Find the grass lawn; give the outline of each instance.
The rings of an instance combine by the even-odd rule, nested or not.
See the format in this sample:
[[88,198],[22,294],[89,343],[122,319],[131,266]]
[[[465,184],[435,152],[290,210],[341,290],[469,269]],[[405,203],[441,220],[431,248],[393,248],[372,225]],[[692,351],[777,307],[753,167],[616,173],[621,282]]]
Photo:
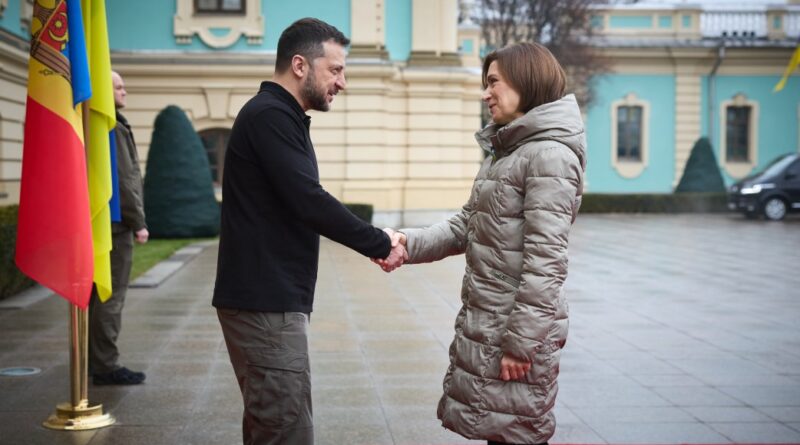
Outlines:
[[144,244],[135,243],[133,257],[133,262],[131,274],[131,281],[140,276],[156,264],[161,261],[168,258],[176,251],[187,245],[200,241],[210,240],[210,238],[187,238],[185,239],[152,239]]

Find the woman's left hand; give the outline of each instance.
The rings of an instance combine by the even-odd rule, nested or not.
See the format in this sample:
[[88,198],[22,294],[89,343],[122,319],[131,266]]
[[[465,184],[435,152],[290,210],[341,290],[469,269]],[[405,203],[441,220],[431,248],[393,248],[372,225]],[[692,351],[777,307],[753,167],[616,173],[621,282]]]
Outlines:
[[501,360],[500,378],[505,381],[522,379],[529,371],[531,366],[531,362],[521,361],[509,355],[504,354]]

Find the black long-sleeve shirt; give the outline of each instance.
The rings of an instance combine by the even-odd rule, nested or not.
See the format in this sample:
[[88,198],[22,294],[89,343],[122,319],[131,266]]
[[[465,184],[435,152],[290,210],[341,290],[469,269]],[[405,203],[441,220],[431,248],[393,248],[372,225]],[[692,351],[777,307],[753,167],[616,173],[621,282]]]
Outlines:
[[212,305],[216,307],[271,312],[311,312],[317,275],[320,235],[345,245],[368,257],[386,258],[391,250],[390,238],[382,231],[356,217],[320,186],[317,162],[309,132],[310,119],[290,93],[274,82],[263,82],[258,94],[246,103],[235,120],[225,156],[223,180],[223,197],[217,275]]

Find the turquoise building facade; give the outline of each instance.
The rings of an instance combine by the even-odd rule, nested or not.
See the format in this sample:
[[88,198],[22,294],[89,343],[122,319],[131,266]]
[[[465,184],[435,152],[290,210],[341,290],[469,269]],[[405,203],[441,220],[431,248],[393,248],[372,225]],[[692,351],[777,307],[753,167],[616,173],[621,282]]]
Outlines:
[[[283,29],[298,18],[312,15],[336,26],[353,40],[348,59],[349,88],[332,112],[318,118],[314,138],[319,150],[324,185],[342,199],[371,202],[388,216],[387,223],[415,222],[409,212],[430,215],[460,208],[482,156],[471,135],[480,128],[480,31],[474,24],[456,22],[460,8],[477,8],[479,2],[450,0],[241,0],[239,13],[198,11],[193,0],[139,0],[135,2],[107,2],[109,38],[113,65],[124,75],[129,88],[129,115],[145,161],[154,117],[162,107],[173,103],[183,107],[206,142],[215,175],[221,175],[226,136],[239,107],[254,93],[259,81],[270,78],[278,38]],[[800,36],[800,4],[795,0],[774,3],[702,2],[695,4],[665,1],[597,5],[591,18],[596,36],[590,41],[611,63],[611,71],[595,78],[593,102],[583,107],[588,139],[587,193],[671,193],[681,176],[694,142],[704,136],[711,140],[726,184],[756,171],[780,154],[800,150],[800,79],[793,70],[783,91],[774,92]],[[32,0],[0,0],[0,59],[5,67],[0,98],[0,204],[17,202],[22,151],[28,24]]]

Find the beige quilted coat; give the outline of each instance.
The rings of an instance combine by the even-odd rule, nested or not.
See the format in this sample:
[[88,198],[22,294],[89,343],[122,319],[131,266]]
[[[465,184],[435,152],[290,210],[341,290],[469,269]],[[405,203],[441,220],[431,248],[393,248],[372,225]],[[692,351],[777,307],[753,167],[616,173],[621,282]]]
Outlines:
[[[438,408],[438,415],[444,426],[468,438],[532,444],[546,442],[554,433],[555,421],[552,411],[557,391],[560,351],[566,342],[568,327],[567,303],[562,291],[568,268],[567,252],[569,232],[580,206],[585,165],[585,134],[579,109],[573,94],[556,101],[540,106],[501,128],[491,124],[475,136],[483,149],[493,154],[484,161],[476,177],[469,200],[459,213],[447,221],[424,229],[407,229],[410,263],[425,263],[462,253],[466,253],[466,267],[461,294],[462,306],[455,323],[455,338],[450,348],[450,364],[443,383],[444,393]],[[499,379],[500,361],[503,353],[533,361],[531,370],[523,381],[505,382]]]

